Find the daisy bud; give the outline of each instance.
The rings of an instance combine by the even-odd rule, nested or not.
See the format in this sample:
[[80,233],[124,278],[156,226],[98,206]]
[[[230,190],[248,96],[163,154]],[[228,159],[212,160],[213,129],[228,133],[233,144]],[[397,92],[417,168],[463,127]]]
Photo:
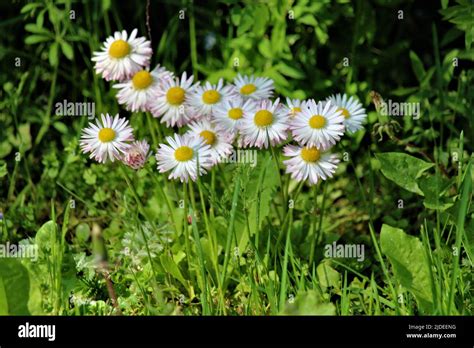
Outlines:
[[149,150],[150,146],[145,139],[140,141],[134,141],[125,153],[121,161],[128,166],[136,170],[142,168],[145,164],[148,157]]

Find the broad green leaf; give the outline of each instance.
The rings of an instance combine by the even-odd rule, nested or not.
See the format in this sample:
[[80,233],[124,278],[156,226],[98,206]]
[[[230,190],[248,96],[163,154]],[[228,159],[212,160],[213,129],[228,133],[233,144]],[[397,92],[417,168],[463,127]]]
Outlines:
[[247,201],[251,202],[248,217],[250,230],[251,234],[255,234],[257,230],[261,228],[262,223],[270,213],[271,200],[279,184],[278,179],[278,169],[275,164],[275,162],[268,153],[263,156],[258,156],[258,163],[256,167],[252,172],[252,176],[248,185],[248,194]]
[[257,36],[262,37],[265,32],[266,27],[269,17],[269,13],[267,7],[264,5],[258,5],[254,10],[254,34]]
[[332,287],[336,288],[340,288],[341,277],[340,273],[330,266],[330,264],[327,260],[323,260],[317,267],[316,271],[320,284],[323,288]]
[[426,208],[433,209],[438,209],[443,211],[455,204],[446,200],[443,196],[447,189],[451,186],[453,182],[448,180],[443,177],[428,176],[426,177],[422,177],[418,179],[418,183],[420,188],[423,193],[425,198],[423,203]]
[[287,64],[282,61],[275,66],[278,70],[280,72],[284,75],[297,79],[301,79],[305,78],[305,74],[300,70]]
[[263,38],[261,39],[258,45],[258,49],[261,54],[266,58],[270,58],[269,59],[273,58],[272,50],[270,42],[267,38]]
[[41,314],[41,300],[38,285],[30,275],[26,267],[17,259],[4,258],[0,258],[0,315],[22,315]]
[[74,55],[73,49],[71,45],[65,41],[61,41],[61,49],[64,55],[70,60],[72,60]]
[[49,52],[49,61],[52,66],[57,66],[58,62],[58,44],[57,42],[53,42],[50,47]]
[[313,15],[311,14],[307,14],[303,16],[298,18],[297,16],[297,22],[308,25],[316,27],[318,25],[317,21]]
[[381,248],[383,252],[388,258],[392,266],[395,277],[402,286],[413,294],[417,301],[422,312],[427,313],[431,313],[433,309],[433,296],[429,265],[422,242],[416,237],[405,234],[403,230],[384,224],[381,229],[380,238]]
[[6,163],[2,163],[4,164],[0,165],[0,178],[1,178],[8,174],[7,166]]
[[414,51],[410,51],[409,54],[412,66],[412,68],[419,82],[421,82],[426,72],[424,68],[423,64],[421,60]]
[[35,238],[35,242],[38,247],[40,253],[44,252],[47,253],[51,248],[54,243],[56,243],[56,227],[54,222],[50,220],[41,226],[41,227],[36,234]]
[[298,293],[295,298],[292,299],[291,303],[288,301],[285,307],[280,314],[284,315],[336,315],[335,305],[329,302],[324,302],[320,295],[314,290],[304,292]]
[[35,34],[41,34],[41,36],[46,36],[50,35],[50,33],[47,29],[40,27],[36,24],[31,23],[26,25],[25,26],[25,30]]
[[43,6],[43,4],[39,3],[29,3],[22,7],[21,11],[19,12],[23,14],[24,13],[29,12],[38,7]]
[[164,270],[180,282],[183,286],[187,287],[188,285],[186,282],[179,269],[172,257],[166,254],[162,254],[160,257],[161,264]]
[[48,36],[40,35],[30,35],[25,38],[25,44],[31,45],[34,44],[51,40],[52,39]]
[[423,193],[418,186],[416,179],[420,177],[423,172],[435,165],[433,163],[429,163],[415,157],[403,153],[393,152],[389,152],[385,153],[380,153],[376,154],[376,158],[380,161],[382,174],[387,178],[408,191],[423,195]]

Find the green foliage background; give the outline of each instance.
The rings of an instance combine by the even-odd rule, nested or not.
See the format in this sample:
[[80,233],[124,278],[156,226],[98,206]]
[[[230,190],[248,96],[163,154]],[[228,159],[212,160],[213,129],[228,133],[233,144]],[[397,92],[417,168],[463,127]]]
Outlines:
[[[118,107],[111,85],[95,75],[90,57],[115,30],[138,28],[141,35],[148,35],[146,1],[46,1],[8,1],[0,3],[0,65],[0,213],[0,242],[36,243],[41,248],[39,262],[0,260],[0,314],[49,313],[74,314],[106,314],[114,312],[104,279],[94,266],[93,229],[99,228],[112,264],[110,273],[124,314],[472,314],[472,249],[474,238],[471,161],[473,142],[473,5],[469,0],[449,1],[360,0],[352,1],[151,1],[149,16],[154,62],[180,74],[184,70],[215,83],[221,77],[230,82],[238,72],[272,77],[278,94],[284,97],[321,99],[339,91],[358,96],[370,114],[364,131],[344,140],[337,149],[344,157],[336,176],[316,191],[303,188],[288,224],[279,219],[287,204],[280,198],[276,167],[268,154],[260,154],[257,169],[228,165],[211,178],[207,177],[195,188],[197,211],[210,211],[211,228],[201,220],[183,228],[184,212],[177,207],[183,191],[176,185],[164,185],[165,178],[155,173],[153,159],[143,171],[122,173],[117,167],[93,164],[78,150],[79,135],[88,118],[55,116],[55,103],[64,101],[96,102],[96,112],[129,116],[139,138],[151,136],[142,115],[133,115]],[[417,120],[410,117],[391,118],[380,115],[372,103],[370,91],[376,91],[386,100],[420,103],[421,117]],[[367,256],[364,262],[325,259],[322,246],[331,242],[365,244]],[[16,268],[32,291],[19,293],[11,285],[11,274]],[[175,225],[171,227],[164,197],[170,197]],[[295,195],[295,184],[287,182],[290,192]],[[123,174],[134,184],[128,187]],[[136,256],[123,254],[124,247]]]

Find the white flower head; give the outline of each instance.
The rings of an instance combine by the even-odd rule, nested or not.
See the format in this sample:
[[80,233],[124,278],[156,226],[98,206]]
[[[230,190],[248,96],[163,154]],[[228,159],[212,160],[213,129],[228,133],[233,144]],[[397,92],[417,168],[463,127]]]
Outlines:
[[363,128],[362,124],[363,124],[367,117],[366,111],[363,107],[359,100],[354,97],[349,97],[345,94],[336,94],[336,95],[329,96],[327,100],[337,107],[344,117],[344,124],[346,129],[349,133],[353,133]]
[[337,168],[339,161],[336,155],[331,154],[315,147],[288,145],[283,148],[283,156],[290,157],[288,160],[284,160],[283,163],[286,167],[286,173],[290,173],[292,178],[298,181],[308,181],[310,185],[316,184],[320,179],[325,180],[333,175]]
[[104,79],[108,81],[113,80],[118,80],[120,81],[131,78],[135,73],[149,66],[152,53],[151,43],[144,37],[137,37],[137,29],[134,29],[129,36],[125,30],[115,32],[113,36],[108,37],[104,43],[101,50],[93,53],[92,61],[95,61],[95,69],[97,74],[101,74]]
[[192,86],[193,78],[192,74],[188,79],[185,71],[180,78],[170,79],[165,80],[157,90],[155,97],[149,102],[149,107],[154,117],[161,117],[161,123],[165,123],[168,127],[172,127],[176,126],[180,127],[189,123],[193,118],[193,111],[188,104],[190,100],[192,91],[196,86]]
[[302,109],[306,107],[306,101],[303,101],[299,99],[294,99],[286,98],[287,104],[286,106],[288,115],[291,118],[295,117],[296,115],[302,111]]
[[196,121],[189,125],[190,129],[188,133],[190,136],[203,138],[204,140],[210,147],[212,164],[216,164],[222,161],[232,154],[233,150],[232,144],[234,137],[232,134],[226,132],[221,130],[217,130],[215,126],[211,122],[207,120],[200,120]]
[[252,112],[245,117],[240,128],[240,130],[242,137],[242,143],[244,147],[251,146],[255,146],[259,148],[268,148],[269,145],[274,146],[286,140],[287,136],[288,120],[285,110],[281,105],[278,98],[273,102],[270,100],[262,100],[256,104]]
[[301,145],[315,146],[321,149],[327,149],[339,141],[344,132],[344,124],[343,126],[344,117],[340,111],[338,111],[336,106],[329,102],[321,102],[317,103],[313,100],[309,100],[304,108],[291,120],[290,127],[294,139]]
[[195,181],[198,175],[202,175],[206,173],[206,169],[209,169],[212,165],[210,146],[206,143],[204,139],[200,137],[193,137],[186,134],[182,136],[174,133],[174,137],[166,137],[168,144],[161,144],[157,151],[156,157],[158,164],[158,169],[160,173],[171,171],[168,179],[178,179],[182,182],[188,182],[189,179]]
[[149,156],[149,152],[150,146],[146,140],[137,141],[139,140],[133,142],[130,146],[125,152],[122,158],[122,162],[132,168],[136,170],[142,168],[145,164]]
[[172,78],[173,74],[164,68],[157,65],[151,72],[147,70],[141,70],[135,73],[130,80],[116,84],[112,87],[118,89],[117,98],[119,104],[124,104],[127,110],[134,112],[139,111],[148,111],[148,105],[155,97],[162,83]]
[[234,93],[233,87],[228,85],[224,86],[223,79],[220,79],[216,85],[212,85],[210,82],[206,82],[204,85],[198,86],[193,91],[189,104],[194,110],[194,114],[208,117],[212,116],[217,106],[222,103],[229,99]]
[[255,100],[267,99],[272,97],[274,88],[273,83],[271,79],[265,77],[245,76],[238,74],[234,81],[235,88],[240,95],[244,98],[249,98]]
[[242,98],[237,96],[234,98],[232,98],[222,103],[216,107],[213,119],[216,123],[216,127],[225,131],[236,135],[239,130],[244,118],[250,116],[256,106],[255,102],[250,99],[245,100]]
[[101,163],[105,163],[108,159],[113,162],[115,159],[120,160],[122,156],[130,146],[129,142],[134,141],[133,133],[133,129],[131,128],[127,119],[121,118],[117,115],[113,118],[107,114],[105,115],[101,114],[101,118],[95,125],[92,121],[87,128],[83,129],[80,144],[81,148],[84,153],[90,153],[90,157]]

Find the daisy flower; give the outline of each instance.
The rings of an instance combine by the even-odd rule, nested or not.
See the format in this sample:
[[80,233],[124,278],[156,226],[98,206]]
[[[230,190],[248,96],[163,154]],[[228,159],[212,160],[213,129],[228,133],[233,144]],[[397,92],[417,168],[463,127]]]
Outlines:
[[209,82],[202,86],[198,86],[195,88],[191,98],[189,104],[194,110],[195,113],[206,116],[211,116],[219,104],[226,101],[233,94],[233,90],[232,86],[224,86],[223,79],[220,79],[217,85],[213,85]]
[[286,98],[287,104],[286,106],[288,111],[288,116],[292,118],[302,111],[302,107],[303,109],[306,105],[306,101],[303,101],[298,99],[294,99]]
[[243,76],[238,74],[234,81],[235,88],[242,97],[256,100],[265,99],[272,97],[274,87],[271,79],[265,77]]
[[205,143],[210,146],[212,164],[216,164],[220,162],[224,159],[228,157],[233,151],[232,143],[234,136],[226,132],[216,130],[215,126],[211,122],[207,120],[201,120],[192,123],[189,126],[190,129],[188,133],[191,136],[196,137],[200,137],[205,140]]
[[149,66],[152,53],[151,43],[144,37],[137,38],[137,29],[134,29],[129,37],[125,30],[115,32],[113,36],[109,36],[103,45],[101,50],[93,53],[92,61],[95,61],[95,69],[97,74],[101,74],[104,79],[108,81],[113,80],[122,80],[130,78],[133,74]]
[[191,111],[187,103],[190,98],[190,93],[194,87],[192,86],[193,78],[192,74],[188,79],[186,72],[183,72],[181,79],[178,78],[165,80],[158,90],[154,99],[149,102],[149,107],[154,117],[161,117],[161,123],[165,123],[169,127],[173,127],[176,125],[180,127],[189,123],[192,118]]
[[127,110],[134,112],[139,111],[149,111],[147,106],[150,101],[154,99],[160,87],[161,83],[172,78],[172,73],[163,68],[158,65],[150,72],[147,70],[141,70],[135,73],[130,80],[116,84],[112,87],[118,89],[117,98],[119,104],[125,104]]
[[283,155],[291,158],[282,162],[286,165],[286,173],[290,173],[292,178],[298,181],[303,181],[308,180],[310,185],[313,185],[317,183],[319,179],[325,180],[333,175],[339,162],[337,156],[323,151],[316,147],[298,146],[292,145],[288,145],[283,148]]
[[288,127],[287,123],[287,119],[284,108],[279,103],[279,98],[274,102],[267,100],[262,100],[255,106],[252,112],[247,115],[243,120],[240,130],[243,137],[243,146],[255,146],[259,148],[263,147],[268,148],[269,145],[274,146],[280,143],[286,139],[287,135],[286,131]]
[[124,118],[120,118],[118,114],[113,118],[107,114],[101,114],[101,121],[97,120],[97,125],[91,122],[88,127],[83,130],[80,143],[81,148],[84,153],[91,153],[89,158],[93,158],[100,163],[104,163],[109,159],[113,162],[115,159],[120,160],[122,156],[131,145],[127,143],[134,140],[133,134],[133,130],[130,126],[128,120]]
[[321,102],[317,103],[313,100],[309,100],[304,108],[291,120],[290,127],[294,139],[302,145],[315,146],[322,149],[326,149],[335,144],[344,133],[344,124],[343,126],[344,117],[340,111],[338,111],[336,106],[329,102]]
[[148,157],[150,146],[146,140],[142,140],[140,141],[134,141],[126,151],[122,158],[122,162],[130,167],[134,169],[138,169],[142,168],[145,164]]
[[344,124],[346,129],[349,133],[353,133],[364,127],[361,124],[366,120],[367,116],[366,112],[359,100],[353,97],[349,97],[345,94],[341,95],[337,94],[329,97],[328,99],[333,105],[337,106],[339,111],[341,111],[344,118]]
[[174,133],[174,137],[165,137],[169,145],[161,144],[157,152],[156,157],[158,164],[158,169],[160,173],[171,171],[168,179],[178,179],[182,182],[188,182],[189,178],[193,181],[197,180],[197,175],[201,175],[205,174],[207,169],[212,165],[210,147],[202,137],[192,137],[188,135],[182,136]]
[[213,119],[216,123],[216,127],[223,129],[223,130],[232,134],[236,134],[237,133],[242,122],[244,117],[250,115],[256,106],[254,102],[249,99],[244,101],[244,98],[237,97],[228,100],[221,104],[216,107]]

